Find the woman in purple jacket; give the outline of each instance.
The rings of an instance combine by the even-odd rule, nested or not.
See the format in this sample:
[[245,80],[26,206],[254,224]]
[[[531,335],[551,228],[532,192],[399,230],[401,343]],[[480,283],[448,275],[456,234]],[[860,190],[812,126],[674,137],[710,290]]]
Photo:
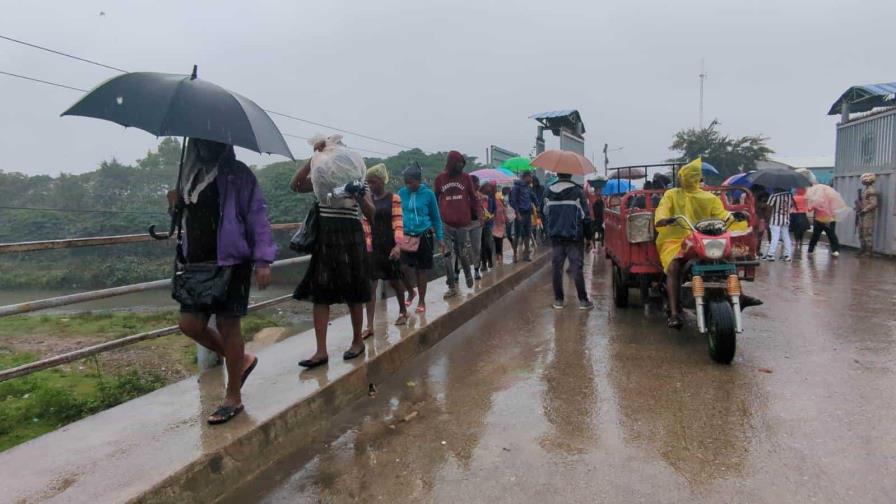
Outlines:
[[[247,312],[250,284],[253,271],[258,288],[265,289],[271,281],[270,264],[274,261],[276,249],[267,215],[267,207],[254,174],[245,164],[237,160],[232,146],[206,140],[190,139],[180,186],[184,234],[179,261],[183,262],[179,275],[201,265],[220,266],[217,270],[231,276],[218,300],[210,304],[197,304],[178,295],[177,277],[175,281],[175,297],[181,301],[180,327],[183,333],[200,344],[224,357],[228,377],[224,402],[208,419],[209,424],[225,423],[242,411],[241,386],[258,362],[257,357],[244,351],[240,320]],[[216,329],[208,326],[209,317],[216,314]]]

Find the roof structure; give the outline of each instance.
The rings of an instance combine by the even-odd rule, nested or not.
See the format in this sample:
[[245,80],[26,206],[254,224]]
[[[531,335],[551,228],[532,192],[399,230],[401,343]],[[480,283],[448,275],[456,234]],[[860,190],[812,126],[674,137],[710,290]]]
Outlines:
[[851,87],[838,98],[830,108],[828,115],[837,115],[841,113],[843,103],[849,103],[849,113],[867,112],[879,107],[887,107],[896,106],[896,82],[865,85],[859,85]]
[[[580,135],[585,133],[585,129],[580,115],[578,111],[574,109],[561,110],[545,112],[532,115],[529,119],[534,119],[547,128],[552,130],[556,136],[559,134],[559,129],[564,127],[574,132],[578,132]],[[578,125],[582,128],[579,131]]]

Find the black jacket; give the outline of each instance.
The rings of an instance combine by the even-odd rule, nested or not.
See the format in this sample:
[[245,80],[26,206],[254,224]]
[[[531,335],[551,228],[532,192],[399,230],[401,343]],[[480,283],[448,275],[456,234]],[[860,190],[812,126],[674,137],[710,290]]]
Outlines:
[[550,185],[545,192],[544,212],[547,231],[551,239],[557,241],[582,241],[587,237],[593,236],[590,213],[586,196],[582,186],[568,180],[558,180]]

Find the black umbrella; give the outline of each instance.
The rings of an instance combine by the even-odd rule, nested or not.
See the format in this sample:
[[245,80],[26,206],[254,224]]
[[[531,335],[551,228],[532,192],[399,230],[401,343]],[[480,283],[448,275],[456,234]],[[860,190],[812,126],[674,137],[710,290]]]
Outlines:
[[[187,137],[208,140],[241,147],[261,153],[278,154],[294,159],[280,131],[265,111],[251,100],[214,84],[197,78],[197,69],[194,65],[192,75],[183,75],[148,72],[128,73],[108,80],[95,88],[62,114],[103,119],[128,127],[136,127],[157,136],[172,136],[185,137],[181,148],[185,150]],[[179,207],[172,217],[171,228],[167,236],[154,234],[154,227],[150,227],[149,233],[160,240],[170,237],[179,218]],[[177,179],[179,185],[184,161],[183,150]]]
[[811,186],[811,182],[804,176],[792,170],[784,168],[772,168],[752,172],[746,175],[743,180],[747,182],[751,185],[760,185],[770,189],[780,188],[784,189],[801,188]]

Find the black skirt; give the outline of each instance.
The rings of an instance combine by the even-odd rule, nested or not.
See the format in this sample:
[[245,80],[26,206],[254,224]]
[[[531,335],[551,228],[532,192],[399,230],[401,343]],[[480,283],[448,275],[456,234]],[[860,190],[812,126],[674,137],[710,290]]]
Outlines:
[[789,226],[790,231],[797,234],[804,233],[809,229],[810,225],[806,213],[792,213]]
[[434,266],[433,253],[434,255],[434,237],[432,232],[429,231],[420,236],[420,243],[417,252],[401,252],[401,262],[412,269],[419,270],[431,270]]
[[370,273],[369,259],[362,224],[357,218],[321,216],[315,248],[305,275],[294,291],[293,297],[298,300],[308,300],[315,304],[358,304],[370,302],[371,296]]
[[375,250],[370,254],[371,264],[371,280],[396,280],[402,278],[401,266],[399,261],[390,259],[388,254],[383,255]]

